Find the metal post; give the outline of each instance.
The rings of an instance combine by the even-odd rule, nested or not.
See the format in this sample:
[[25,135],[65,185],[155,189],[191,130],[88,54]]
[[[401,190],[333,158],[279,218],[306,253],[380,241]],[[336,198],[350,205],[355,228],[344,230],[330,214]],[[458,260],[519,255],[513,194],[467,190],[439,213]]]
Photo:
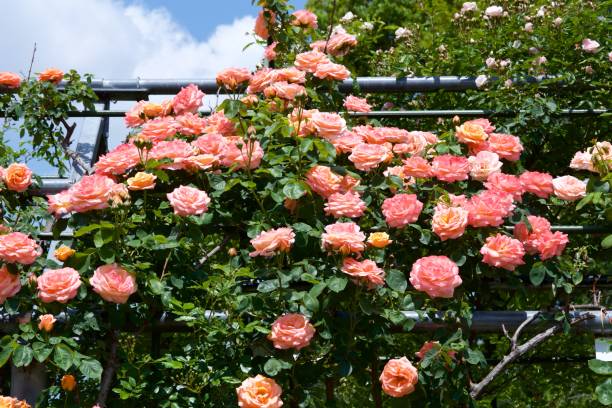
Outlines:
[[10,392],[11,396],[21,400],[25,400],[29,404],[34,407],[36,403],[37,398],[46,387],[46,373],[45,366],[34,359],[27,367],[17,367],[11,364],[11,388]]

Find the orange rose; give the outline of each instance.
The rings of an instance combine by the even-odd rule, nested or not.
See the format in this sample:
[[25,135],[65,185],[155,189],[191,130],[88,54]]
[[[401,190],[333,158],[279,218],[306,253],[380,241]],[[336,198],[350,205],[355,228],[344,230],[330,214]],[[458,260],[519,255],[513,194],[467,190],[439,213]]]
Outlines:
[[3,175],[4,181],[8,189],[17,192],[22,192],[26,190],[31,184],[31,179],[32,173],[30,169],[24,164],[17,163],[13,163],[5,170]]
[[151,102],[147,102],[142,108],[143,112],[147,117],[152,118],[159,116],[161,116],[163,112],[163,108],[161,104]]
[[486,141],[488,135],[480,124],[466,122],[463,125],[456,127],[456,136],[459,142],[477,144]]
[[21,82],[21,78],[16,74],[9,72],[0,72],[0,86],[4,86],[8,88],[17,88],[19,87]]
[[387,246],[393,242],[393,241],[389,239],[389,235],[387,233],[383,232],[374,232],[376,233],[371,233],[368,238],[367,243],[371,246],[378,248],[383,248]]
[[155,185],[156,176],[152,174],[144,172],[139,172],[135,174],[135,176],[127,179],[128,189],[133,190],[143,190],[154,189]]
[[64,75],[63,71],[60,70],[56,68],[50,68],[40,73],[38,77],[39,81],[51,82],[57,84],[63,79]]
[[25,401],[19,400],[13,397],[5,396],[0,396],[0,408],[31,408],[31,406]]
[[281,399],[282,389],[274,380],[258,374],[256,377],[251,377],[244,380],[241,385],[236,390],[238,398],[238,405],[242,408],[280,408],[283,404]]
[[65,261],[73,255],[74,255],[76,251],[71,248],[63,245],[61,246],[55,250],[54,255],[56,259],[63,262]]
[[418,381],[418,374],[417,370],[405,356],[399,359],[392,359],[387,362],[380,377],[383,391],[390,396],[398,398],[409,394],[413,392]]
[[76,387],[76,380],[74,376],[69,374],[62,376],[61,383],[61,385],[62,389],[69,392],[73,391]]
[[56,321],[55,317],[51,314],[44,314],[46,315],[41,315],[39,318],[39,322],[38,326],[39,330],[47,332],[51,332],[53,328]]

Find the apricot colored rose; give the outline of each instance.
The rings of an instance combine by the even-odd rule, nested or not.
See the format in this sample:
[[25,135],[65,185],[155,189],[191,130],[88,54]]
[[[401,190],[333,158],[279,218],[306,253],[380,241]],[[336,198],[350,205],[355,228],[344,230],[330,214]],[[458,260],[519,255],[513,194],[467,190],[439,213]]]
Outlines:
[[4,303],[7,299],[12,297],[20,291],[21,287],[20,278],[18,274],[14,274],[10,272],[6,265],[2,265],[0,268],[0,304]]
[[172,100],[172,107],[175,115],[180,115],[186,113],[196,113],[202,104],[202,100],[205,95],[195,84],[191,84],[186,87],[183,87]]
[[171,159],[172,162],[159,165],[160,168],[174,170],[184,169],[186,167],[184,160],[192,156],[196,153],[196,149],[186,141],[175,139],[176,140],[161,141],[153,146],[148,155],[149,159],[157,160],[160,161],[166,159]]
[[236,129],[233,123],[225,116],[223,111],[219,111],[212,114],[207,118],[207,126],[204,130],[205,133],[218,133],[225,136],[229,136],[236,133]]
[[104,176],[95,174],[88,176],[84,176],[67,191],[70,196],[70,211],[83,212],[104,209],[109,207],[109,201],[114,191],[115,183],[111,178]]
[[[412,156],[419,156],[424,152],[428,142],[424,135],[423,137],[423,132],[408,132],[403,139],[398,142],[393,148],[393,152],[400,154],[406,154]],[[388,135],[386,140],[391,141]]]
[[552,180],[554,194],[559,198],[569,201],[574,201],[580,199],[586,195],[586,189],[587,183],[576,178],[572,176],[561,176],[563,177],[558,177]]
[[484,131],[488,134],[491,134],[496,128],[488,119],[484,118],[476,118],[478,119],[469,120],[464,123],[465,124],[473,125],[477,125],[481,126]]
[[137,166],[140,162],[140,157],[138,149],[133,143],[125,143],[119,145],[105,155],[102,155],[94,166],[95,173],[101,175],[110,176],[123,175],[130,169]]
[[63,78],[64,76],[64,72],[56,68],[49,68],[40,73],[39,72],[38,79],[39,81],[50,82],[57,84],[59,84]]
[[225,138],[228,142],[221,161],[221,165],[228,167],[234,166],[239,169],[245,168],[256,169],[260,164],[264,153],[258,141],[254,140],[248,141],[243,140],[240,136]]
[[470,168],[470,175],[474,180],[485,181],[490,175],[501,171],[502,164],[497,154],[489,151],[482,151],[476,154],[478,155],[468,157],[468,161]]
[[53,195],[47,195],[48,205],[48,211],[56,217],[60,217],[72,211],[71,202],[71,196],[68,191],[64,191]]
[[18,400],[17,398],[6,396],[0,396],[0,408],[31,408],[31,404],[30,406],[26,401],[22,400]]
[[420,178],[427,178],[433,176],[433,171],[431,166],[427,160],[421,157],[417,156],[413,156],[403,160],[404,168],[404,175]]
[[352,218],[361,217],[364,213],[367,207],[357,192],[349,191],[343,194],[339,193],[331,194],[328,198],[324,208],[326,215],[331,215],[336,218],[345,217]]
[[307,10],[297,10],[292,14],[293,18],[291,24],[296,26],[305,27],[316,29],[318,27],[317,22],[317,16],[313,13]]
[[476,195],[472,196],[463,206],[469,213],[468,220],[468,224],[473,227],[499,226],[504,223],[504,218],[509,216],[515,208],[513,201],[512,195],[498,190],[485,190]]
[[272,61],[276,59],[277,55],[276,51],[275,49],[279,42],[275,41],[273,43],[269,45],[264,48],[264,58],[268,60],[268,61]]
[[158,103],[150,102],[146,102],[142,107],[142,111],[145,116],[149,118],[154,118],[160,116],[162,116],[164,109],[162,105]]
[[384,144],[373,144],[361,143],[354,147],[348,158],[355,166],[359,170],[368,171],[376,167],[382,163],[392,160],[393,156],[389,145]]
[[453,182],[467,179],[470,168],[468,160],[464,157],[459,156],[455,156],[448,154],[437,156],[432,160],[432,174],[439,180],[447,182]]
[[262,91],[275,80],[274,71],[272,68],[262,68],[254,73],[249,81],[249,85],[246,90],[248,94],[252,94],[257,93]]
[[384,216],[389,227],[400,228],[414,222],[418,219],[424,204],[418,200],[416,195],[412,194],[396,194],[395,196],[385,199],[381,207]]
[[54,257],[60,261],[63,262],[70,258],[72,256],[76,253],[76,251],[68,246],[62,245],[54,251]]
[[39,320],[38,329],[42,331],[48,332],[52,332],[56,319],[52,314],[45,314],[40,316],[39,315]]
[[284,81],[290,83],[303,84],[306,80],[306,72],[294,67],[289,67],[285,68],[275,69],[270,71],[270,75],[274,82],[280,82]]
[[494,267],[500,267],[513,272],[517,266],[524,264],[523,258],[525,254],[524,248],[521,242],[506,235],[500,234],[498,233],[497,235],[488,237],[484,245],[479,252],[483,255],[483,262]]
[[3,176],[4,182],[7,188],[12,191],[18,192],[22,192],[26,190],[31,185],[32,181],[32,171],[24,164],[17,163],[13,163],[4,169]]
[[366,98],[360,98],[352,95],[348,95],[344,100],[344,106],[348,111],[361,112],[371,112],[371,107],[367,102]]
[[132,177],[127,179],[128,189],[137,191],[140,190],[146,190],[153,189],[156,184],[155,182],[157,178],[156,176],[150,173],[144,172],[138,172]]
[[370,246],[372,246],[376,248],[383,248],[387,246],[393,242],[393,241],[389,239],[389,235],[387,233],[383,232],[374,232],[369,235],[367,242]]
[[180,216],[199,215],[207,211],[208,210],[208,206],[211,200],[205,192],[196,188],[182,185],[173,190],[172,192],[167,194],[167,197],[174,210],[175,214]]
[[455,239],[462,236],[468,223],[469,212],[461,207],[453,207],[452,206],[439,209],[436,209],[432,218],[432,231],[443,241],[450,239]]
[[338,57],[346,55],[350,50],[353,46],[357,45],[357,40],[355,36],[347,33],[341,28],[336,28],[334,31],[327,44],[327,52],[332,55]]
[[379,268],[374,261],[370,260],[358,261],[353,258],[348,257],[343,260],[342,272],[350,276],[354,283],[364,285],[369,289],[373,289],[384,284],[385,273],[383,269]]
[[125,113],[124,120],[126,127],[130,128],[135,127],[142,125],[145,121],[144,114],[144,107],[147,103],[147,101],[139,101],[133,106]]
[[283,404],[281,399],[282,389],[274,380],[258,374],[256,377],[251,377],[244,380],[240,386],[236,390],[238,401],[238,406],[241,408],[280,408]]
[[175,117],[175,127],[178,133],[182,135],[189,136],[198,136],[203,134],[206,127],[207,123],[206,119],[201,117],[196,113],[196,114],[188,112],[181,115]]
[[299,350],[309,345],[311,340],[315,333],[315,328],[306,317],[300,314],[285,314],[275,320],[267,337],[273,344],[276,349],[292,349]]
[[554,256],[560,256],[565,248],[566,245],[569,241],[567,234],[557,231],[553,232],[547,231],[542,234],[537,242],[537,248],[540,254],[540,259],[545,260],[550,258]]
[[553,191],[553,185],[552,181],[553,179],[551,175],[547,173],[543,173],[534,171],[524,171],[519,177],[525,191],[536,195],[541,198],[547,198]]
[[350,71],[343,65],[330,62],[325,63],[321,63],[317,65],[313,75],[318,78],[323,79],[344,80],[350,77]]
[[304,52],[296,55],[295,62],[295,67],[303,71],[307,72],[312,73],[316,72],[317,68],[320,64],[325,64],[331,62],[328,58],[323,52],[316,50],[311,50],[313,51]]
[[479,124],[467,122],[462,125],[455,128],[455,134],[459,142],[469,144],[476,144],[481,143],[487,140],[488,136],[483,127]]
[[284,228],[272,229],[261,233],[250,241],[255,250],[249,254],[252,257],[260,256],[269,257],[273,256],[281,252],[288,252],[295,241],[295,234],[291,228],[287,227],[282,227]]
[[270,98],[277,97],[289,101],[293,100],[297,97],[306,95],[306,89],[302,85],[296,84],[291,84],[285,81],[278,81],[280,82],[275,82],[264,89],[264,94],[266,98]]
[[74,376],[69,374],[65,374],[61,379],[61,385],[62,389],[69,392],[73,391],[76,387],[77,384]]
[[528,228],[525,222],[517,223],[514,227],[514,236],[523,243],[524,247],[529,254],[533,254],[537,253],[539,244],[545,234],[551,232],[551,225],[549,221],[542,217],[530,215],[527,217],[530,227]]
[[415,386],[418,382],[418,371],[406,357],[402,357],[398,359],[392,359],[387,362],[383,370],[379,379],[381,383],[383,391],[388,395],[394,397],[399,398],[414,392]]
[[235,90],[241,84],[247,82],[251,79],[251,74],[248,69],[244,68],[238,68],[230,67],[222,70],[218,72],[216,76],[216,80],[218,85],[222,85],[231,90]]
[[199,154],[210,154],[215,156],[219,161],[223,157],[226,149],[229,143],[227,139],[222,135],[213,133],[209,133],[201,136],[192,142],[191,144],[198,149]]
[[363,138],[358,134],[352,131],[348,131],[348,130],[341,133],[340,135],[327,138],[328,141],[334,145],[337,153],[351,153],[353,148],[359,144],[363,143]]
[[37,278],[38,296],[43,302],[48,303],[55,301],[62,303],[66,303],[77,295],[79,289],[82,283],[78,272],[74,268],[67,267],[59,269],[47,269]]
[[0,260],[9,263],[18,263],[26,265],[32,264],[42,253],[42,248],[32,239],[27,235],[20,232],[11,232],[0,236]]
[[326,198],[335,193],[340,192],[341,188],[342,177],[334,173],[329,167],[325,166],[317,165],[308,170],[306,174],[306,183],[310,186],[311,190],[324,198]]
[[259,12],[255,22],[254,31],[257,36],[264,40],[268,39],[269,35],[269,27],[275,24],[276,17],[275,13],[269,10],[264,9]]
[[593,158],[591,153],[578,151],[575,154],[572,159],[569,167],[573,169],[581,170],[585,170],[593,172],[597,172],[593,164]]
[[148,121],[143,124],[141,133],[138,136],[139,139],[154,143],[154,144],[167,139],[174,137],[178,131],[177,122],[171,117],[159,117]]
[[313,113],[310,119],[319,136],[325,138],[337,136],[343,133],[346,129],[346,121],[339,115],[335,113],[322,112],[318,112]]
[[321,234],[322,245],[322,249],[330,251],[340,252],[342,254],[347,255],[350,253],[361,253],[365,248],[364,242],[366,237],[361,231],[359,226],[352,222],[336,222],[335,224],[327,225],[325,228],[325,232]]
[[413,265],[410,274],[410,282],[416,290],[427,293],[431,297],[453,298],[454,289],[463,283],[459,273],[459,268],[451,259],[445,256],[428,256],[418,259]]
[[504,192],[512,195],[514,201],[521,202],[522,200],[522,195],[524,191],[523,186],[518,177],[513,175],[505,174],[500,172],[496,172],[489,175],[484,185],[488,190],[496,190]]
[[3,86],[9,88],[17,88],[20,86],[21,82],[21,78],[16,74],[9,72],[0,72],[0,86]]
[[518,161],[521,153],[524,149],[518,137],[512,135],[506,134],[490,133],[488,141],[487,150],[491,151],[499,155],[500,158],[510,161]]
[[106,301],[121,304],[126,303],[130,295],[136,293],[138,288],[134,274],[126,270],[116,263],[99,266],[89,281],[92,286],[94,291],[100,295]]

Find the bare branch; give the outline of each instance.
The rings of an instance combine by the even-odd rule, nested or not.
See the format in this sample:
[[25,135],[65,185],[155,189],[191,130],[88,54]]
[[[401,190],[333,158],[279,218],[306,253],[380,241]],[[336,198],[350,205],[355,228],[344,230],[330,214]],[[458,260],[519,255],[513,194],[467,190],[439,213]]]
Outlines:
[[206,261],[220,250],[229,240],[229,235],[226,235],[223,239],[221,243],[215,247],[199,260],[199,265],[197,266],[201,267]]
[[35,41],[34,44],[31,61],[30,64],[28,71],[27,80],[29,80],[31,76],[32,69],[35,59],[36,52],[37,48],[37,44]]
[[531,316],[521,323],[515,332],[511,339],[511,349],[514,350],[516,349],[520,335],[524,328],[525,328],[530,324],[537,318],[538,318],[540,314],[541,313],[537,312]]
[[96,403],[102,408],[106,407],[106,403],[115,375],[115,373],[119,365],[117,353],[118,345],[118,330],[112,330],[109,334],[108,342],[110,346],[109,349],[109,354],[102,378],[101,382],[100,389]]
[[69,147],[72,141],[72,137],[76,128],[76,123],[69,125],[67,121],[62,118],[61,121],[66,130],[66,134],[63,139],[61,143],[62,148],[67,156],[71,158],[86,174],[91,174],[91,169],[76,152]]

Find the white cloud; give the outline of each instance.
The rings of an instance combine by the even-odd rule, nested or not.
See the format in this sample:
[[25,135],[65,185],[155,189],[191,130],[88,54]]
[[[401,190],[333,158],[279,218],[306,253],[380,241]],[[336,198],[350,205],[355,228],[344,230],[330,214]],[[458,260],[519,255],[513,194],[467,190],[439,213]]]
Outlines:
[[254,68],[261,58],[263,47],[254,45],[242,52],[243,47],[253,39],[246,33],[253,28],[255,18],[249,15],[237,19],[231,24],[219,25],[206,41],[199,41],[177,24],[165,9],[148,9],[141,5],[127,5],[117,0],[14,0],[4,3],[0,21],[0,70],[27,73],[34,42],[38,43],[34,71],[38,71],[48,67],[55,67],[65,70],[73,68],[79,71],[92,73],[99,78],[195,78],[212,78],[219,69],[231,66]]

